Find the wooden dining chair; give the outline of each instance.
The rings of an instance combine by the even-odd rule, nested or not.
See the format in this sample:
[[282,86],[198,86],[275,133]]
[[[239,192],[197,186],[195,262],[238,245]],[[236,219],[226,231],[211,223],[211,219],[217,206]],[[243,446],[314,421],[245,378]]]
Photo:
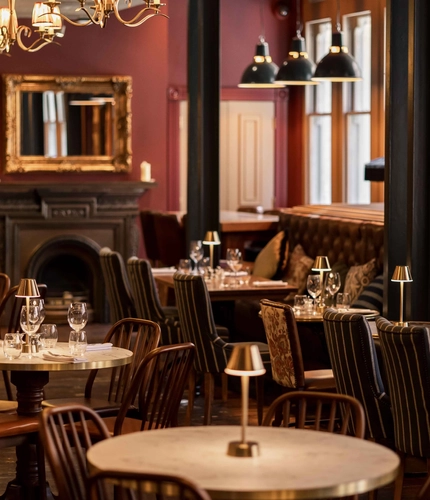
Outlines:
[[88,483],[88,500],[110,500],[114,498],[117,500],[148,500],[148,491],[153,494],[157,500],[167,500],[173,496],[175,500],[212,500],[207,492],[201,488],[195,483],[182,477],[165,474],[145,473],[135,473],[120,471],[106,471],[99,472],[89,478]]
[[[85,500],[87,496],[87,483],[89,475],[86,457],[86,453],[93,444],[103,439],[110,438],[110,434],[100,416],[90,408],[76,404],[70,404],[57,407],[45,408],[40,415],[39,434],[59,493],[58,497],[62,500]],[[91,425],[91,432],[88,431]]]
[[[91,370],[86,383],[84,397],[47,399],[41,404],[45,407],[58,406],[64,404],[76,403],[90,407],[102,416],[109,416],[118,414],[122,402],[141,363],[149,353],[158,347],[160,336],[160,327],[152,321],[134,318],[125,318],[114,324],[102,341],[111,343],[116,347],[127,349],[133,351],[132,363],[122,366],[113,368],[106,397],[102,398],[98,390],[96,391],[94,385],[98,373],[98,369]],[[134,405],[134,401],[130,401],[130,405]]]
[[[117,416],[104,418],[104,421],[112,436],[133,432],[178,426],[178,414],[180,405],[193,364],[195,353],[195,348],[192,342],[174,345],[157,347],[144,358],[135,374],[124,398]],[[134,401],[137,401],[137,407],[131,418],[129,410]]]
[[112,325],[123,318],[137,317],[136,311],[130,287],[124,262],[120,253],[112,250],[104,246],[99,253],[100,262],[110,311],[110,318]]
[[[204,425],[210,425],[211,421],[212,402],[214,394],[214,374],[223,374],[235,344],[224,341],[218,334],[213,315],[209,294],[204,280],[201,276],[176,273],[174,279],[175,293],[179,311],[181,330],[186,341],[191,342],[196,345],[196,356],[194,366],[196,373],[204,374],[204,394],[205,400]],[[258,422],[261,423],[263,411],[263,377],[255,377],[257,386],[257,402]],[[266,369],[270,369],[270,358],[267,344],[255,342],[259,349]],[[190,386],[190,396],[189,409],[193,408],[194,389]],[[190,421],[191,415],[187,415]]]
[[405,460],[407,456],[419,457],[427,461],[428,478],[422,487],[417,498],[424,499],[430,498],[430,422],[428,416],[430,412],[430,329],[424,325],[398,326],[381,317],[376,319],[376,323],[388,384],[394,423],[394,431],[395,447],[401,458],[401,465],[396,485],[394,500],[401,500]]
[[270,354],[272,374],[273,379],[286,391],[300,391],[304,390],[315,391],[322,391],[335,390],[335,381],[332,369],[310,370],[305,370],[303,361],[302,350],[293,308],[285,304],[264,299],[260,301],[262,318],[267,339]]
[[[296,391],[281,395],[270,405],[263,422],[263,426],[279,426],[313,430],[339,433],[343,435],[349,434],[359,438],[363,439],[365,434],[365,419],[363,407],[357,399],[343,394],[308,391]],[[282,416],[280,421],[274,417]]]

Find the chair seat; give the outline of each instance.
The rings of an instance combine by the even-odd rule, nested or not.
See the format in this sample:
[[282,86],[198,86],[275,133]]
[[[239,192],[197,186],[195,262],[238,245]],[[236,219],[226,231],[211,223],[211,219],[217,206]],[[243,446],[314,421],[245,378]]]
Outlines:
[[120,406],[120,402],[110,402],[103,399],[92,398],[78,397],[73,398],[58,398],[50,400],[45,400],[41,403],[43,407],[55,407],[65,405],[74,404],[78,404],[83,405],[92,409],[98,413],[101,417],[105,417],[114,416],[118,414]]
[[16,412],[12,414],[0,414],[0,438],[13,437],[31,433],[38,432],[39,427],[39,423],[38,416],[31,417],[19,416]]
[[12,413],[16,412],[16,411],[18,404],[16,401],[0,400],[0,413]]
[[324,369],[322,370],[310,370],[304,372],[305,380],[305,388],[308,390],[322,390],[335,389],[336,387],[333,371],[330,369]]

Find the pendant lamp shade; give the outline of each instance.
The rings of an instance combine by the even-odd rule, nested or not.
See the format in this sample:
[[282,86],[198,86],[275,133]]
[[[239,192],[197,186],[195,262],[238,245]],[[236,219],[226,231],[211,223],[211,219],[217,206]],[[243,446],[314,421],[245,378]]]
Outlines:
[[362,80],[360,68],[354,58],[348,53],[348,49],[343,44],[343,32],[336,32],[332,34],[332,44],[329,52],[317,65],[313,79],[313,80],[318,81],[346,82],[351,81],[358,81]]
[[315,85],[319,82],[311,80],[315,70],[315,65],[312,60],[310,60],[306,51],[305,40],[298,32],[297,37],[293,38],[288,56],[281,66],[276,77],[276,82],[285,85]]
[[277,65],[273,62],[269,52],[269,46],[267,42],[265,42],[264,37],[260,37],[260,41],[256,48],[256,55],[254,56],[254,60],[245,70],[242,76],[241,82],[237,87],[244,88],[282,88],[285,86],[274,81],[279,69]]

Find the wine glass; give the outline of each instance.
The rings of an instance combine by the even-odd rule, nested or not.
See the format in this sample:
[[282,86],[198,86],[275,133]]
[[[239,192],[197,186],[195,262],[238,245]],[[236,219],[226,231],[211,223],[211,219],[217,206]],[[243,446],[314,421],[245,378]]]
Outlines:
[[329,294],[332,299],[333,299],[336,293],[337,293],[341,286],[341,278],[339,273],[337,272],[328,272],[327,274],[326,272],[325,285],[325,289]]
[[237,248],[228,248],[227,251],[226,256],[226,260],[228,265],[233,272],[236,278],[234,281],[235,285],[239,284],[237,277],[237,273],[241,270],[243,263],[242,259],[242,255],[239,249]]
[[196,273],[197,271],[199,261],[203,258],[204,254],[204,251],[201,240],[192,240],[190,243],[190,251],[189,255],[191,259],[194,263],[194,269]]
[[313,275],[308,275],[307,280],[307,290],[310,296],[313,298],[314,302],[317,297],[321,294],[321,280],[320,275],[315,274]]
[[74,331],[78,332],[82,330],[86,325],[88,320],[88,316],[86,303],[82,302],[74,302],[69,305],[68,314],[67,318],[70,326]]
[[[24,333],[28,335],[28,339],[25,340],[28,345],[32,344],[31,337],[36,337],[36,333],[41,325],[43,318],[41,317],[39,307],[34,305],[23,305],[21,309],[20,316],[20,326]],[[28,352],[28,357],[31,358],[31,348],[29,354]]]
[[39,307],[40,323],[41,325],[45,319],[46,315],[46,313],[44,299],[40,298],[31,298],[30,301],[30,305]]

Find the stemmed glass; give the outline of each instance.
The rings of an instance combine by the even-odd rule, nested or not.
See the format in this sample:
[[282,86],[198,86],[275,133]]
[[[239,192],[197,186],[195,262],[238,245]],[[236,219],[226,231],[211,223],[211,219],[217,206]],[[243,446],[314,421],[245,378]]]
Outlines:
[[307,290],[309,294],[313,299],[315,304],[315,300],[321,293],[321,280],[320,275],[314,274],[316,275],[308,275],[307,280]]
[[86,333],[83,329],[87,323],[88,317],[86,303],[80,302],[74,302],[69,305],[68,314],[67,316],[69,324],[72,329],[69,338],[69,349],[72,354],[83,355],[87,346],[87,338]]
[[337,272],[328,272],[327,274],[326,272],[325,285],[325,289],[329,294],[333,299],[336,293],[337,293],[341,286],[341,278],[339,273]]
[[237,278],[237,273],[241,270],[243,263],[242,259],[242,255],[239,249],[237,248],[229,248],[228,250],[227,248],[226,259],[227,263],[233,272],[236,278],[234,281],[235,285],[236,285],[240,284]]
[[190,252],[189,254],[191,259],[194,263],[194,270],[197,274],[199,260],[200,261],[203,257],[204,255],[204,251],[203,247],[202,242],[201,240],[192,240],[190,243]]
[[39,306],[33,305],[26,306],[22,306],[20,314],[20,326],[24,333],[28,335],[28,344],[30,344],[30,348],[28,354],[31,359],[31,352],[32,338],[37,338],[36,334],[44,318],[41,316]]
[[35,306],[39,307],[40,323],[41,325],[45,319],[46,315],[45,305],[44,303],[44,299],[40,298],[31,298],[30,301],[30,305]]

